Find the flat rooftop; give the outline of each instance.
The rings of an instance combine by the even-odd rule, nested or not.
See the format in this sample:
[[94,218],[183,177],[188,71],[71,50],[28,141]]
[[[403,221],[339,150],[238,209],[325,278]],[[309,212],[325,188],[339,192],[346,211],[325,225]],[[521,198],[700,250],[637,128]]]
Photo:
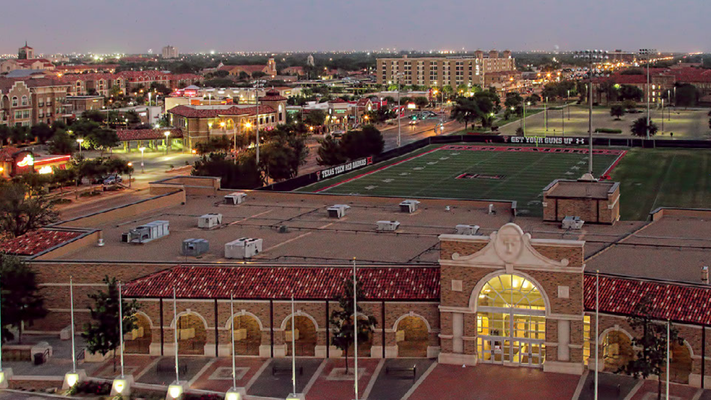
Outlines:
[[[437,265],[439,254],[439,235],[456,233],[457,224],[480,225],[480,234],[489,234],[509,222],[515,222],[534,238],[578,240],[585,241],[586,271],[676,281],[701,283],[701,267],[711,263],[711,210],[703,210],[687,216],[670,212],[653,221],[621,221],[612,226],[588,224],[578,231],[560,229],[560,223],[542,221],[539,217],[522,216],[514,217],[507,203],[495,203],[496,214],[488,214],[488,203],[475,201],[421,199],[417,211],[411,214],[400,212],[399,203],[405,198],[363,197],[258,191],[248,191],[246,201],[239,205],[222,205],[223,196],[232,192],[221,190],[214,196],[188,196],[185,204],[85,227],[103,231],[104,246],[86,245],[64,253],[52,259],[80,262],[153,262],[183,264],[235,264],[243,261],[224,258],[224,244],[245,237],[263,239],[263,249],[249,263],[272,265],[345,265],[356,257],[359,264],[425,266]],[[142,244],[128,244],[121,241],[122,234],[136,227],[157,220],[169,221],[170,235]],[[210,251],[198,257],[181,256],[182,241],[189,238],[201,238],[209,241]],[[222,226],[209,230],[198,228],[198,217],[210,213],[220,213],[223,217]],[[329,218],[326,209],[335,204],[349,204],[346,216],[340,219]],[[399,229],[393,232],[379,232],[376,228],[376,221],[400,221]],[[72,221],[61,225],[62,230],[72,226]]]

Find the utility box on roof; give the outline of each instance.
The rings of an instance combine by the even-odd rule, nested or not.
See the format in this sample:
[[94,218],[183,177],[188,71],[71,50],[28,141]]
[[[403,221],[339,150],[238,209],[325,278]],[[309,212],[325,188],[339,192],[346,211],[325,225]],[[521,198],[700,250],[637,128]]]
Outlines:
[[209,251],[209,242],[204,239],[197,239],[191,238],[183,241],[182,244],[182,255],[187,256],[199,256]]
[[341,218],[346,215],[346,210],[350,208],[350,206],[342,204],[337,204],[327,208],[328,216],[331,218]]
[[393,231],[397,230],[400,224],[398,221],[377,221],[377,230],[380,231]]
[[420,202],[416,200],[403,200],[399,205],[402,212],[409,213],[414,213],[417,209],[418,205]]
[[169,221],[159,220],[140,226],[139,226],[122,235],[122,241],[129,243],[146,243],[159,238],[169,235]]
[[456,225],[456,230],[458,235],[475,235],[477,234],[480,227],[477,225],[472,225],[458,224],[460,225]]
[[566,216],[562,221],[562,227],[563,229],[574,230],[579,230],[583,228],[584,222],[580,217],[576,216]]
[[254,238],[241,238],[225,244],[225,258],[232,259],[239,259],[250,258],[256,255],[262,251],[262,246],[263,240]]
[[198,227],[205,229],[211,229],[217,227],[222,224],[222,214],[216,213],[210,213],[203,215],[198,218]]
[[228,195],[224,196],[224,204],[232,205],[236,205],[240,204],[244,202],[246,198],[246,194],[242,192],[235,192]]

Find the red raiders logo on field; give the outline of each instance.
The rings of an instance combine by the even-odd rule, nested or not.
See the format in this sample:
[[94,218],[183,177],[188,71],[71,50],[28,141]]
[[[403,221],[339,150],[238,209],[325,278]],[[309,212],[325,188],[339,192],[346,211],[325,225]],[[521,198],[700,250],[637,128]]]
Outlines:
[[373,162],[372,157],[367,157],[367,165],[371,165]]

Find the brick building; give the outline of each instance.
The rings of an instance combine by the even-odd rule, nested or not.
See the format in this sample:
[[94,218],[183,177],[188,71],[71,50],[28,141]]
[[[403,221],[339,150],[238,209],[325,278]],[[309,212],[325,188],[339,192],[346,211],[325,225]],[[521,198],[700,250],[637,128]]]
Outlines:
[[376,78],[378,84],[389,84],[397,82],[397,74],[403,74],[400,81],[401,85],[415,85],[431,87],[439,87],[450,85],[455,88],[460,85],[484,85],[486,74],[491,73],[515,70],[515,59],[511,57],[511,51],[505,50],[502,58],[496,50],[490,51],[486,57],[482,51],[478,50],[473,57],[469,56],[451,57],[425,57],[409,58],[405,55],[401,58],[378,58],[376,64]]
[[561,221],[567,216],[578,216],[587,223],[597,223],[614,224],[619,218],[619,210],[620,190],[618,182],[604,181],[600,182],[582,181],[556,180],[543,189],[543,220],[548,221]]
[[[240,356],[284,357],[294,351],[298,356],[339,357],[341,352],[329,345],[330,327],[327,316],[336,307],[340,284],[352,273],[352,257],[357,259],[359,280],[364,283],[363,313],[375,318],[377,326],[360,350],[371,357],[426,357],[456,365],[495,364],[581,375],[586,368],[615,371],[632,356],[631,338],[639,335],[626,322],[645,295],[655,298],[649,313],[662,324],[671,321],[679,330],[683,343],[672,347],[671,381],[698,386],[711,384],[709,350],[711,339],[705,332],[711,321],[707,308],[711,290],[700,266],[711,264],[708,250],[698,244],[707,237],[711,210],[656,209],[651,220],[586,225],[584,230],[572,232],[536,217],[515,215],[510,202],[422,199],[417,213],[403,213],[396,198],[248,191],[246,203],[231,206],[215,200],[231,192],[219,189],[219,178],[185,176],[152,183],[151,197],[120,207],[76,218],[0,244],[0,250],[26,258],[38,275],[50,314],[28,330],[36,332],[57,332],[69,324],[68,280],[74,277],[75,310],[84,310],[91,303],[86,295],[104,287],[101,281],[108,274],[124,282],[124,296],[139,300],[138,329],[127,337],[127,353],[162,355],[174,354],[173,335],[177,328],[179,354],[227,356],[232,320],[238,332],[235,345]],[[122,233],[151,218],[170,222],[170,235],[139,245],[121,242]],[[221,248],[230,241],[242,237],[263,238],[264,250],[246,260],[227,259]],[[199,257],[180,255],[182,240],[197,237],[210,241],[210,250]],[[196,217],[208,211],[222,214],[225,222],[214,230],[196,229]],[[347,218],[329,218],[328,205],[349,203]],[[378,231],[376,220],[402,221],[396,232]],[[457,232],[456,224],[478,224],[471,232]],[[75,314],[79,327],[90,319],[87,311]],[[295,296],[295,327],[291,327],[291,295]],[[235,314],[229,314],[230,296],[234,297]],[[599,309],[600,327],[590,322]],[[286,339],[296,337],[295,350]]]

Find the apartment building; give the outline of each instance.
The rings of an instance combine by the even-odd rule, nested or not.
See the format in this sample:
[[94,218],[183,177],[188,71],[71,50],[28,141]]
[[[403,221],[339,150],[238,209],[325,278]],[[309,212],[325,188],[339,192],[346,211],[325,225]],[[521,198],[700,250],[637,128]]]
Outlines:
[[179,53],[177,48],[173,46],[169,45],[162,48],[162,58],[165,59],[172,59],[177,58],[179,57]]
[[410,58],[406,56],[399,58],[387,58],[377,59],[377,69],[376,76],[378,84],[388,84],[397,82],[397,75],[401,74],[400,83],[404,85],[435,86],[451,85],[452,86],[482,84],[487,73],[510,71],[515,70],[515,59],[511,57],[511,52],[507,50],[503,52],[503,58],[495,49],[485,55],[483,51],[478,50],[473,57],[469,56],[441,57],[424,57]]
[[66,116],[65,107],[67,93],[69,85],[57,79],[42,78],[40,79],[33,79],[25,80],[24,83],[29,89],[31,93],[31,124],[34,125],[41,123],[52,124],[55,120],[64,118]]
[[22,81],[9,79],[0,79],[0,107],[2,110],[1,114],[0,124],[12,126],[31,126],[32,109],[30,88]]

